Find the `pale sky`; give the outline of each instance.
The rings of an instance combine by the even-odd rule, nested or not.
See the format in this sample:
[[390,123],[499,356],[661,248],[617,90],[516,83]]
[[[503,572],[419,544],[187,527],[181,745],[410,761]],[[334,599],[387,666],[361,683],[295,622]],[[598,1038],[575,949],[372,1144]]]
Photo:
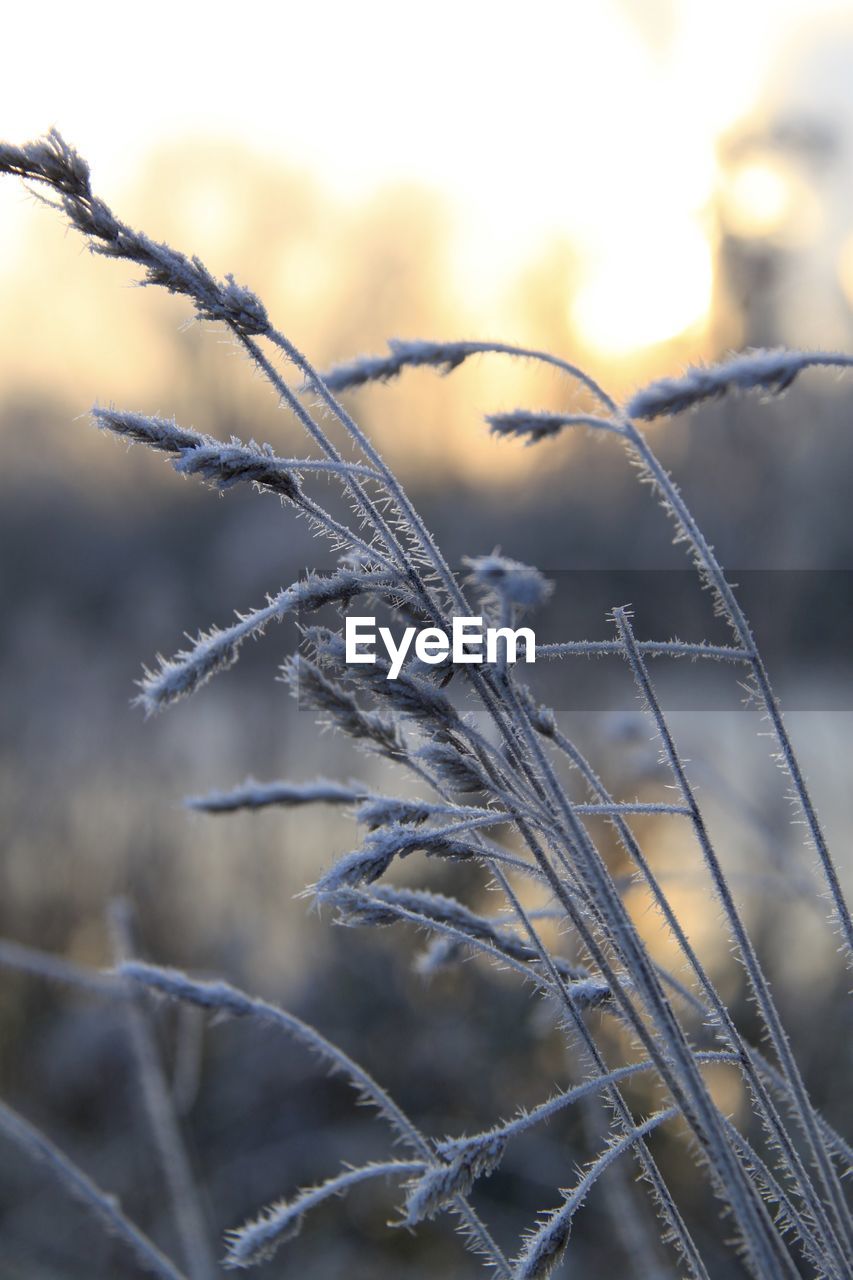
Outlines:
[[[99,190],[116,202],[153,147],[165,140],[198,133],[235,139],[265,156],[304,166],[340,197],[361,197],[390,181],[411,178],[442,191],[457,214],[459,260],[482,285],[523,260],[545,233],[570,235],[582,252],[585,276],[574,304],[581,327],[616,350],[666,338],[700,320],[710,298],[712,252],[705,218],[715,179],[715,141],[751,107],[775,58],[805,22],[853,11],[835,0],[567,0],[434,0],[418,6],[391,1],[225,4],[148,0],[137,8],[113,4],[9,5],[3,19],[4,67],[0,90],[0,130],[10,141],[31,138],[55,123],[91,163]],[[13,265],[29,204],[11,184],[0,184],[0,276]],[[612,304],[617,282],[622,300],[618,319]]]

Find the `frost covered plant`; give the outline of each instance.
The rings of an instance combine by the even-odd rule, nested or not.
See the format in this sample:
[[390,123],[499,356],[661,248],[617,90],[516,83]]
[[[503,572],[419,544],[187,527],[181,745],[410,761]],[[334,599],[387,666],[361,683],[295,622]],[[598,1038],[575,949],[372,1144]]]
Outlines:
[[[593,765],[508,664],[427,666],[410,654],[395,680],[381,661],[369,667],[347,664],[343,630],[304,625],[302,651],[287,659],[281,675],[302,704],[357,745],[406,769],[422,794],[410,800],[332,781],[254,782],[188,801],[208,813],[321,803],[343,806],[367,831],[360,845],[319,876],[312,892],[348,925],[381,927],[401,921],[431,936],[427,965],[475,953],[512,972],[559,1009],[569,1051],[582,1079],[486,1131],[441,1140],[425,1135],[366,1071],[299,1018],[222,982],[206,982],[134,959],[126,918],[116,916],[114,973],[91,975],[55,958],[5,945],[0,961],[71,983],[84,983],[124,1003],[150,1117],[178,1225],[183,1257],[170,1261],[52,1143],[3,1106],[0,1128],[92,1210],[152,1275],[205,1277],[216,1272],[146,1020],[145,993],[266,1025],[305,1044],[376,1109],[399,1144],[395,1157],[333,1174],[327,1182],[279,1200],[226,1234],[225,1267],[245,1268],[267,1259],[298,1231],[313,1207],[368,1180],[396,1181],[405,1226],[446,1212],[467,1243],[504,1280],[550,1277],[570,1248],[573,1221],[602,1174],[623,1172],[615,1223],[640,1275],[661,1275],[671,1270],[703,1280],[708,1266],[648,1139],[666,1125],[686,1143],[726,1216],[732,1265],[759,1279],[849,1276],[853,1222],[842,1182],[852,1151],[813,1105],[753,940],[731,890],[648,667],[651,655],[719,660],[735,665],[766,721],[817,859],[839,944],[849,959],[853,930],[836,869],[747,619],[711,547],[636,421],[671,414],[734,390],[782,392],[809,365],[849,365],[846,355],[754,352],[647,387],[622,408],[580,369],[552,355],[496,343],[393,342],[386,356],[357,359],[322,376],[277,328],[253,293],[123,224],[92,191],[87,164],[54,132],[40,143],[0,147],[0,170],[40,185],[95,253],[138,263],[144,281],[188,298],[200,318],[221,322],[304,428],[316,453],[287,459],[253,442],[221,441],[158,418],[101,408],[94,410],[97,426],[166,453],[177,469],[222,489],[244,482],[277,494],[286,510],[304,517],[343,554],[338,571],[307,576],[224,629],[213,629],[143,676],[139,701],[153,713],[190,694],[236,661],[243,642],[286,614],[332,605],[343,617],[356,598],[403,620],[451,632],[453,619],[482,612],[505,624],[541,606],[552,587],[536,570],[496,553],[471,557],[457,578],[401,485],[336,394],[425,366],[446,374],[484,353],[547,362],[595,400],[595,413],[516,412],[488,418],[493,433],[537,443],[575,426],[617,437],[660,499],[732,633],[728,646],[636,637],[629,609],[614,608],[610,637],[538,645],[539,659],[611,654],[627,665],[661,748],[673,795],[667,803],[643,804],[612,795]],[[597,1097],[605,1103],[610,1129],[599,1151],[549,1203],[522,1242],[502,1242],[468,1199],[519,1135]],[[697,953],[630,822],[645,812],[683,826],[710,877],[727,940],[745,970],[759,1034],[748,1041]],[[648,950],[593,830],[592,818],[606,818],[690,973],[687,982],[671,976]],[[454,897],[396,886],[385,878],[398,859],[422,856],[475,865],[503,898],[503,912],[488,918]],[[715,1102],[704,1067],[721,1062],[740,1074],[760,1136],[758,1148]],[[315,475],[335,478],[349,500],[352,519],[339,521],[308,491]],[[651,1115],[635,1114],[622,1085],[637,1075],[654,1081],[659,1101]],[[600,1029],[609,1021],[619,1028],[627,1059],[615,1066],[606,1061]],[[346,460],[322,423],[331,417],[346,432],[357,461]],[[559,771],[566,763],[585,787],[585,801],[572,799]],[[530,882],[548,904],[533,911],[525,905]],[[548,945],[543,924],[557,921],[560,943]],[[637,1184],[623,1180],[629,1159],[637,1165]],[[296,372],[293,386],[280,370],[276,355]]]

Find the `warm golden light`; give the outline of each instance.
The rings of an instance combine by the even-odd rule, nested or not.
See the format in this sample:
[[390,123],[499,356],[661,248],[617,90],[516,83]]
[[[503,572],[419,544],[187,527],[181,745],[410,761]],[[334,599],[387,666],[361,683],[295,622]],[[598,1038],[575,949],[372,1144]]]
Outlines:
[[[237,182],[227,163],[229,146],[303,172],[333,199],[351,207],[400,182],[436,192],[451,212],[444,238],[467,329],[492,330],[519,273],[557,239],[570,245],[582,267],[579,295],[565,301],[581,341],[605,357],[631,353],[685,334],[702,334],[711,294],[711,249],[702,218],[716,191],[716,140],[749,110],[774,58],[797,24],[839,11],[838,0],[679,1],[657,7],[607,0],[591,5],[531,0],[525,11],[523,46],[535,41],[536,57],[520,55],[518,21],[504,6],[435,0],[417,35],[417,60],[401,45],[396,6],[385,0],[354,6],[319,2],[286,14],[287,49],[316,49],[319,58],[289,57],[284,68],[275,9],[270,6],[263,39],[256,23],[226,21],[204,11],[205,60],[187,58],[163,95],[147,92],[147,78],[162,59],[162,29],[176,48],[194,48],[198,35],[198,8],[149,0],[145,22],[115,57],[112,10],[99,3],[88,5],[93,76],[82,75],[65,53],[79,26],[78,12],[53,6],[52,37],[37,59],[11,59],[1,88],[4,132],[16,140],[39,134],[55,122],[92,163],[100,191],[119,206],[154,150],[188,137],[224,145],[220,172],[182,210],[204,249],[232,232],[233,211],[221,192]],[[728,196],[736,234],[766,235],[788,218],[791,193],[782,172],[754,162],[737,174]],[[0,278],[10,278],[28,247],[20,228],[31,221],[29,202],[9,185],[0,194]],[[18,7],[7,16],[8,46],[28,48],[33,11]],[[228,67],[227,93],[210,77],[210,66]]]
[[713,278],[711,247],[702,229],[689,223],[669,225],[652,221],[632,225],[617,247],[596,266],[574,300],[573,317],[584,339],[604,354],[620,355],[670,340],[700,326],[707,317],[711,301]]
[[790,180],[779,166],[764,160],[757,160],[738,166],[728,183],[725,194],[725,208],[727,227],[736,235],[744,237],[760,237],[774,234],[780,230],[791,215],[793,204],[793,192]]
[[853,309],[853,230],[845,238],[842,244],[837,263],[838,275],[844,294],[849,306]]

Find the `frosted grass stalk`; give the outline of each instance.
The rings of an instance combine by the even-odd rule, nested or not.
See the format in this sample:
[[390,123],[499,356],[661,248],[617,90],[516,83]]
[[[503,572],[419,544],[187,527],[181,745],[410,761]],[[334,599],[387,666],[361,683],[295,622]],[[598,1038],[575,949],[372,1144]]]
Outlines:
[[[276,1005],[248,995],[227,983],[196,981],[180,971],[129,960],[119,965],[119,974],[130,981],[173,999],[187,1002],[213,1013],[224,1013],[258,1020],[281,1029],[319,1056],[332,1070],[341,1072],[364,1100],[373,1105],[399,1138],[424,1160],[431,1161],[434,1157],[430,1144],[401,1108],[367,1071],[310,1025]],[[472,1208],[461,1196],[454,1201],[454,1211],[471,1234],[477,1238],[498,1274],[510,1279],[509,1265]]]
[[685,803],[691,810],[693,827],[716,891],[738,946],[759,1011],[797,1105],[798,1119],[807,1138],[831,1207],[836,1228],[846,1249],[850,1250],[850,1214],[815,1118],[813,1109],[757,955],[728,886],[667,723],[653,689],[645,664],[634,643],[633,632],[626,609],[616,608],[614,617],[631,668],[659,735],[668,763]]
[[[346,734],[429,781],[446,803],[408,805],[345,788],[253,784],[195,802],[213,812],[307,802],[358,803],[371,833],[363,848],[338,861],[317,888],[367,924],[402,918],[446,934],[453,942],[491,951],[556,994],[600,1077],[609,1072],[579,1009],[566,963],[550,953],[508,879],[508,869],[535,875],[548,887],[592,963],[588,983],[607,993],[606,1007],[624,1019],[674,1102],[708,1162],[712,1186],[733,1211],[752,1270],[759,1277],[796,1274],[783,1237],[792,1227],[831,1276],[845,1265],[836,1233],[846,1224],[846,1209],[832,1162],[850,1148],[833,1141],[831,1129],[811,1109],[766,985],[759,1003],[783,1069],[781,1076],[744,1042],[697,959],[626,823],[632,812],[702,820],[688,787],[678,805],[615,801],[581,768],[593,794],[586,805],[570,802],[538,735],[564,746],[551,713],[531,705],[506,668],[465,673],[498,735],[496,743],[458,714],[445,694],[410,670],[395,689],[363,678],[353,682],[341,667],[335,634],[314,628],[308,635],[317,659],[291,658],[284,671],[291,685]],[[129,229],[92,193],[85,163],[54,133],[43,143],[0,148],[0,169],[47,185],[95,252],[138,262],[150,283],[190,298],[200,318],[222,321],[324,454],[322,460],[277,458],[266,446],[212,440],[162,420],[99,410],[101,425],[173,455],[177,469],[225,489],[243,480],[277,493],[322,532],[360,557],[359,572],[384,571],[393,603],[447,630],[450,612],[470,616],[470,605],[427,527],[376,450],[333,391],[395,376],[407,367],[426,366],[448,373],[475,355],[495,353],[539,360],[564,371],[590,393],[606,415],[527,413],[492,415],[493,431],[537,442],[574,425],[621,437],[659,493],[733,627],[737,646],[631,640],[634,673],[644,673],[643,654],[731,661],[749,665],[829,883],[834,909],[849,944],[853,934],[838,880],[749,627],[707,543],[639,430],[597,383],[566,360],[502,343],[392,343],[387,357],[357,361],[324,381],[288,338],[274,328],[261,301],[229,277],[217,281],[201,263]],[[527,940],[444,903],[354,887],[381,876],[395,858],[415,851],[480,861],[494,875]],[[380,1089],[306,1025],[223,984],[204,984],[137,964],[122,971],[183,1000],[277,1022],[347,1073],[423,1159],[434,1191],[453,1186],[454,1171],[438,1166],[431,1145]],[[728,1037],[751,1091],[751,1100],[793,1190],[789,1193],[714,1106],[699,1068],[704,1058],[684,1033],[663,986],[682,993],[692,1010],[711,1008],[716,1034]],[[629,406],[638,417],[673,411],[735,388],[781,391],[809,364],[848,365],[851,358],[824,353],[756,353],[652,386]],[[705,993],[701,1001],[652,962],[583,819],[608,818],[637,864]],[[704,1265],[613,1079],[604,1089],[621,1131],[586,1176],[592,1181],[634,1142],[645,1177],[692,1275],[705,1278]],[[533,570],[495,555],[470,559],[476,587],[492,594],[483,606],[503,619],[543,598],[544,580]],[[275,615],[262,610],[239,620],[230,633],[211,633],[179,658],[174,687],[232,663],[241,642]],[[261,349],[263,339],[286,357],[367,461],[350,464]],[[571,1196],[524,1253],[517,1275],[546,1275],[568,1239]],[[780,1089],[803,1121],[827,1196],[823,1205],[769,1096],[765,1081]],[[351,500],[359,532],[335,520],[305,492],[302,471],[335,476]],[[451,1206],[502,1276],[510,1267],[469,1205],[456,1197]],[[625,635],[618,641],[576,641],[539,647],[543,657],[626,653]],[[482,834],[490,825],[512,823],[533,861],[522,860]],[[493,1156],[485,1150],[457,1170],[463,1182],[477,1168],[488,1173]],[[762,1197],[769,1195],[783,1217],[772,1223]],[[476,804],[454,804],[454,793],[479,796]]]
[[[638,868],[673,936],[705,992],[708,1004],[698,1004],[703,1019],[712,1019],[715,1029],[727,1039],[736,1054],[767,1132],[776,1143],[795,1185],[804,1196],[817,1222],[821,1222],[827,1249],[833,1236],[833,1229],[827,1218],[819,1197],[813,1193],[810,1179],[755,1066],[749,1047],[745,1044],[720,996],[698,957],[632,832],[620,814],[613,814],[613,824],[628,855]],[[556,728],[551,713],[542,716],[542,708],[537,708],[533,719],[539,730],[562,750],[580,773],[592,793],[608,803],[611,797],[583,754]]]
[[391,1161],[350,1169],[321,1185],[299,1193],[295,1200],[278,1202],[266,1209],[254,1220],[227,1233],[228,1250],[225,1261],[226,1268],[235,1269],[247,1268],[270,1260],[281,1245],[298,1234],[305,1214],[331,1197],[344,1194],[353,1186],[375,1178],[402,1177],[422,1171],[423,1165],[419,1162]]

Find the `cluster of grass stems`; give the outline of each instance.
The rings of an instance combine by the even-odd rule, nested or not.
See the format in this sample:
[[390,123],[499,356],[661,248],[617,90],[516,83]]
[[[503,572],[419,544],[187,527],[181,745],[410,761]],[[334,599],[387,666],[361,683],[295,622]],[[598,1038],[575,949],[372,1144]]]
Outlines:
[[[138,699],[148,713],[168,707],[235,663],[243,643],[289,613],[303,620],[301,648],[283,665],[282,678],[319,719],[412,776],[424,798],[406,800],[331,781],[255,783],[189,801],[208,813],[309,804],[342,805],[367,831],[361,845],[333,864],[311,889],[344,923],[380,927],[402,921],[430,934],[440,956],[483,954],[556,1004],[582,1079],[488,1130],[442,1140],[426,1135],[365,1070],[301,1019],[222,982],[208,982],[136,959],[127,909],[113,911],[114,969],[97,973],[10,943],[0,946],[0,963],[86,987],[123,1005],[148,1115],[176,1219],[182,1256],[168,1259],[52,1141],[3,1104],[0,1130],[28,1156],[40,1160],[154,1276],[206,1280],[219,1270],[153,1037],[147,1000],[153,996],[265,1023],[306,1045],[329,1068],[344,1075],[387,1125],[396,1145],[388,1160],[339,1171],[326,1182],[273,1203],[226,1235],[224,1266],[243,1269],[268,1259],[299,1230],[310,1209],[368,1179],[399,1184],[400,1226],[446,1214],[467,1245],[503,1280],[543,1280],[567,1253],[573,1219],[602,1174],[613,1169],[616,1225],[638,1277],[676,1273],[707,1280],[708,1268],[653,1154],[650,1135],[667,1125],[690,1150],[725,1218],[730,1258],[757,1280],[804,1276],[841,1280],[850,1273],[852,1219],[843,1183],[852,1150],[814,1107],[748,928],[727,880],[649,670],[648,658],[661,655],[733,663],[764,723],[816,860],[829,926],[849,959],[853,930],[837,872],[747,619],[708,542],[638,424],[732,392],[781,392],[807,366],[848,366],[846,355],[762,350],[649,385],[622,407],[580,369],[547,353],[487,342],[393,342],[385,356],[359,359],[322,376],[272,322],[255,294],[122,223],[92,191],[85,162],[55,132],[36,144],[0,146],[0,171],[25,179],[82,234],[93,252],[141,266],[143,282],[188,297],[200,319],[221,323],[307,433],[315,456],[285,458],[253,441],[218,440],[165,419],[96,407],[96,426],[169,455],[175,469],[222,490],[244,482],[277,495],[290,514],[305,516],[341,557],[335,572],[307,575],[225,629],[213,629],[143,675]],[[610,636],[538,645],[541,660],[608,654],[626,663],[659,744],[673,794],[669,803],[634,804],[613,797],[591,763],[509,665],[429,668],[410,658],[397,681],[382,666],[347,666],[341,632],[305,622],[321,606],[372,608],[449,632],[454,616],[484,615],[494,625],[516,624],[547,597],[549,585],[535,569],[495,555],[469,559],[463,578],[452,571],[402,486],[337,396],[421,365],[446,374],[480,354],[545,362],[581,388],[591,410],[564,414],[518,411],[488,418],[493,433],[535,444],[575,427],[616,438],[661,503],[732,634],[727,646],[636,637],[629,608],[614,607]],[[599,1099],[607,1109],[609,1132],[602,1148],[508,1254],[468,1199],[478,1180],[494,1172],[514,1138],[569,1108]],[[648,811],[681,825],[711,879],[728,944],[741,962],[760,1035],[747,1042],[694,947],[630,825],[632,816]],[[656,963],[590,830],[592,816],[606,818],[690,973],[684,982]],[[503,914],[484,917],[457,899],[384,881],[396,860],[413,854],[475,864],[503,898]],[[713,1098],[705,1066],[721,1063],[740,1074],[760,1139],[749,1141]],[[622,1083],[642,1074],[654,1083],[659,1102],[652,1114],[634,1114]],[[636,1052],[614,1068],[603,1056],[601,1029],[612,1018]],[[330,478],[342,487],[350,517],[337,519],[308,488]],[[571,800],[561,769],[581,779],[587,802]],[[525,880],[547,896],[547,908],[527,910]],[[559,922],[560,949],[543,941],[543,923]]]

